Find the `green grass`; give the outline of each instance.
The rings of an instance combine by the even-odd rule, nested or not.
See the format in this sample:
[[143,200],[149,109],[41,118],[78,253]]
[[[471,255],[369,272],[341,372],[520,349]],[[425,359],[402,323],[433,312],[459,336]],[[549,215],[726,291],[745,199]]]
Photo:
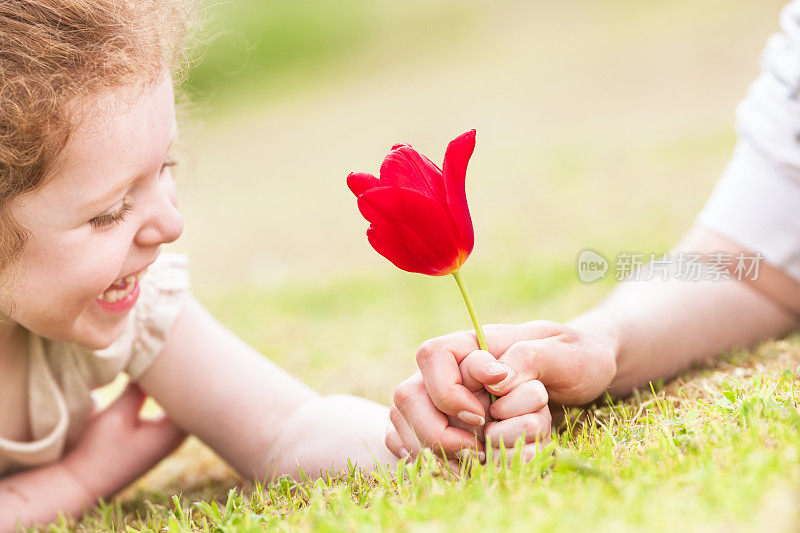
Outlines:
[[449,472],[429,455],[395,471],[365,474],[357,470],[299,484],[284,478],[273,484],[219,492],[216,499],[199,501],[180,495],[172,497],[145,492],[122,502],[101,505],[78,525],[65,521],[49,531],[126,529],[130,531],[255,531],[267,526],[276,531],[672,531],[679,525],[682,531],[796,531],[800,524],[800,381],[797,373],[800,362],[800,337],[765,344],[754,354],[740,353],[724,358],[716,367],[699,369],[680,381],[652,392],[643,392],[626,401],[603,403],[585,410],[570,409],[551,446],[527,465],[508,457],[497,466],[463,464],[461,472]]

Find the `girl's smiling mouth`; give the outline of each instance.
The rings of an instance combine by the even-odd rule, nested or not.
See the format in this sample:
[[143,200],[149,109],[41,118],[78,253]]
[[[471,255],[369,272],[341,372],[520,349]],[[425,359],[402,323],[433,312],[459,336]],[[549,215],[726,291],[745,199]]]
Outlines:
[[139,281],[145,276],[148,266],[134,273],[117,280],[111,285],[98,297],[94,300],[104,309],[110,312],[120,313],[129,311],[137,301],[140,292],[139,285]]

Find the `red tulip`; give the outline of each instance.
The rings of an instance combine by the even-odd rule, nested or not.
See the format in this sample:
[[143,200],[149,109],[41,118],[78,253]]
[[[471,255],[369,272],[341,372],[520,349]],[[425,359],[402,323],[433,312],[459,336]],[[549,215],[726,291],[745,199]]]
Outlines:
[[394,145],[380,167],[380,180],[368,173],[351,173],[347,179],[348,186],[356,196],[359,210],[370,223],[367,233],[368,240],[375,250],[398,267],[406,271],[437,276],[452,274],[462,266],[472,251],[474,242],[473,229],[465,194],[465,178],[467,166],[475,146],[475,129],[459,136],[450,143],[445,154],[442,170],[407,144]]
[[[359,210],[370,223],[367,233],[368,240],[375,250],[402,270],[436,276],[453,274],[466,304],[475,329],[479,348],[487,350],[484,334],[463,280],[460,269],[472,251],[474,243],[473,227],[466,199],[465,186],[466,169],[475,146],[475,129],[458,136],[447,147],[442,170],[407,144],[394,145],[380,167],[380,179],[368,173],[351,173],[347,178],[348,187],[356,195]],[[497,398],[490,394],[492,402]]]

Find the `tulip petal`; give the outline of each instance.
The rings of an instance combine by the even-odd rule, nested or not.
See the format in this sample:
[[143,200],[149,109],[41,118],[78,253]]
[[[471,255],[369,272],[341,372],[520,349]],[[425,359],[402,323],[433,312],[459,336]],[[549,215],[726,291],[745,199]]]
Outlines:
[[465,191],[465,181],[467,166],[475,147],[476,131],[473,129],[461,135],[449,143],[445,156],[443,166],[443,174],[446,193],[446,204],[457,231],[460,247],[470,253],[474,244],[474,234]]
[[442,172],[435,164],[408,145],[402,144],[394,147],[385,158],[380,169],[380,181],[382,186],[390,186],[401,187],[415,190],[444,204],[446,193],[442,178]]
[[347,177],[347,185],[356,197],[357,197],[372,188],[377,187],[380,183],[376,177],[368,173],[358,173],[352,172]]
[[392,225],[376,224],[371,224],[367,231],[367,237],[369,242],[376,251],[395,265],[404,271],[429,275],[435,275],[440,271],[431,266],[431,257],[424,252],[422,247],[412,244],[418,238],[406,228]]
[[452,222],[443,205],[428,197],[412,189],[382,186],[367,191],[358,198],[358,207],[364,217],[372,224],[368,233],[368,237],[375,250],[403,270],[431,275],[442,275],[451,273],[460,263],[460,258],[465,256],[459,248]]

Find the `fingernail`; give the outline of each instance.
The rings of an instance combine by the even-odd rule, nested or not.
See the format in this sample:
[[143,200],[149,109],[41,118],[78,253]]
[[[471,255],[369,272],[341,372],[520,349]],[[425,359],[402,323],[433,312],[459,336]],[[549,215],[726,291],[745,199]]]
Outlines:
[[513,381],[514,377],[514,370],[507,366],[508,370],[508,374],[505,379],[504,379],[499,383],[491,385],[486,385],[486,388],[495,393],[499,393],[506,385]]
[[497,362],[492,362],[487,365],[486,370],[488,374],[493,376],[497,376],[505,374],[510,370],[508,366]]
[[459,411],[457,414],[457,418],[463,422],[470,425],[475,426],[482,426],[486,423],[484,417],[468,411]]
[[469,458],[475,457],[478,461],[482,463],[486,461],[486,456],[485,452],[481,451],[476,451],[469,449],[462,449],[455,452],[455,456],[461,461],[463,461]]
[[403,458],[410,457],[410,453],[409,452],[405,447],[401,447],[399,451],[401,460]]

